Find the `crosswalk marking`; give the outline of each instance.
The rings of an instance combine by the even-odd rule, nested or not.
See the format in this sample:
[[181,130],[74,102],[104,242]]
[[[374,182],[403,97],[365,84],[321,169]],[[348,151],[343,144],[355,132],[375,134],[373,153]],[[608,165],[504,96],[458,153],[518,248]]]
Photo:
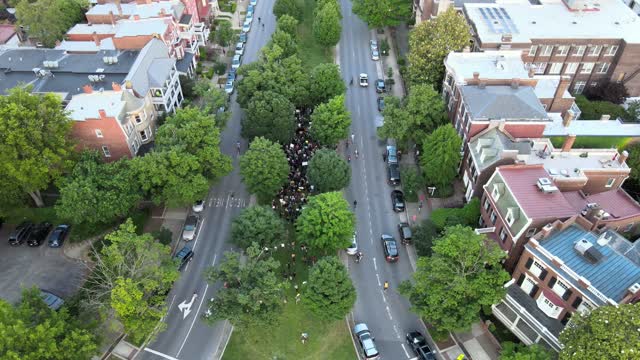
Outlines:
[[247,200],[240,198],[235,198],[227,197],[221,198],[215,197],[210,200],[210,207],[223,208],[243,208],[247,206]]

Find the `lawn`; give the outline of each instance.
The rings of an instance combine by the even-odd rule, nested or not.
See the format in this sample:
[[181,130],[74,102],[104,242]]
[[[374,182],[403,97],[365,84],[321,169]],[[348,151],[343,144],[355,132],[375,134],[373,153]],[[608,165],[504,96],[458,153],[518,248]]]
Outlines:
[[[578,148],[593,149],[607,149],[614,148],[621,149],[625,147],[626,145],[633,138],[627,137],[609,137],[587,136],[578,136],[572,148],[580,149]],[[564,141],[565,137],[560,136],[558,137],[550,137],[551,142],[555,148],[561,148]]]
[[318,44],[313,35],[312,26],[314,18],[314,11],[316,3],[316,0],[298,0],[302,1],[304,10],[303,19],[299,24],[298,28],[299,48],[299,56],[302,61],[304,67],[309,70],[321,63],[333,63],[332,49],[328,49]]
[[[306,257],[308,263],[311,255],[301,251],[299,245],[292,251],[290,244],[278,250],[273,256],[283,264],[280,271],[284,278],[285,273],[289,275],[295,272],[296,276],[291,282],[291,286],[286,292],[288,302],[284,307],[278,324],[255,327],[248,329],[235,329],[223,357],[224,360],[265,359],[306,359],[313,360],[317,359],[350,360],[355,359],[355,352],[345,320],[327,321],[317,319],[304,309],[301,303],[296,304],[294,283],[301,287],[303,281],[307,280],[309,267],[305,262]],[[294,250],[296,255],[295,265],[289,270],[286,265],[290,260]],[[304,345],[299,338],[303,332],[309,334],[309,339]]]

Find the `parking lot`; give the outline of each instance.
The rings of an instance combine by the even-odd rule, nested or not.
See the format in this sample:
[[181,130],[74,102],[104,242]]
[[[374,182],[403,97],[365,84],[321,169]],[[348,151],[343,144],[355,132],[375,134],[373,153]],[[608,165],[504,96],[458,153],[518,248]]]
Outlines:
[[5,223],[0,230],[0,298],[13,303],[17,302],[20,298],[22,288],[35,286],[50,291],[66,300],[77,291],[88,271],[83,263],[65,256],[62,248],[49,248],[45,242],[39,247],[28,247],[25,242],[21,246],[12,247],[7,243],[8,236],[14,226]]

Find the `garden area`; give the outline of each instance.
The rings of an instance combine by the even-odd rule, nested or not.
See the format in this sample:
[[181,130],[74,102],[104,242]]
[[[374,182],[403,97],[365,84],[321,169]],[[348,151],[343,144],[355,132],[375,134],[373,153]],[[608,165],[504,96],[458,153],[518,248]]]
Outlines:
[[[614,137],[592,136],[578,136],[574,143],[573,148],[596,149],[605,149],[616,148],[622,151],[633,138],[627,137]],[[550,137],[551,142],[555,148],[561,148],[566,137],[560,136]]]
[[299,40],[299,49],[298,54],[305,68],[310,70],[317,65],[324,63],[333,63],[333,47],[328,48],[320,44],[314,36],[313,31],[314,12],[316,5],[316,0],[299,0],[302,5],[302,19],[299,23],[297,31],[297,35]]

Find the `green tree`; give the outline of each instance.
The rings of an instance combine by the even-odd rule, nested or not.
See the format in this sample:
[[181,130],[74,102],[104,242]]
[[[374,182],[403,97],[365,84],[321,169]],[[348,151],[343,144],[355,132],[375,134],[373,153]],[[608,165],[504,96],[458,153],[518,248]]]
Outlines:
[[343,318],[350,311],[354,304],[356,299],[356,292],[346,268],[336,256],[321,258],[310,270],[308,284],[304,289],[302,295],[302,303],[315,315],[320,318],[338,320]]
[[604,306],[596,308],[588,314],[575,313],[571,320],[574,326],[567,326],[560,335],[560,340],[564,345],[559,357],[560,360],[573,359],[605,359],[628,360],[637,359],[640,345],[640,308],[637,304],[624,304],[615,306]]
[[273,46],[273,44],[278,45],[282,52],[280,56],[283,57],[287,57],[292,56],[296,54],[298,50],[298,45],[294,36],[287,32],[277,29],[272,35],[269,44],[266,46]]
[[103,163],[99,154],[93,150],[82,153],[82,158],[75,166],[71,174],[63,180],[60,189],[60,197],[55,207],[57,216],[75,224],[82,223],[93,224],[110,223],[119,218],[125,217],[142,198],[137,179],[129,164],[129,159],[124,159],[110,163]]
[[632,181],[636,184],[640,184],[640,143],[631,143],[627,148],[629,155],[626,161],[627,165],[631,168],[630,177]]
[[412,240],[414,244],[418,256],[430,257],[432,254],[432,250],[434,241],[440,236],[440,230],[430,219],[426,219],[413,228],[412,236]]
[[218,25],[215,32],[215,39],[218,44],[223,47],[229,46],[231,41],[234,37],[235,33],[232,27],[231,22],[227,21],[221,21]]
[[153,202],[157,204],[164,203],[168,206],[173,207],[189,205],[198,200],[203,199],[209,189],[209,180],[203,175],[204,170],[197,156],[175,149],[152,152],[142,157],[136,157],[131,161],[131,165],[137,175],[138,181],[142,189]]
[[506,291],[503,286],[510,278],[508,273],[503,270],[500,263],[505,255],[495,243],[488,241],[484,235],[476,234],[472,228],[459,225],[445,229],[443,236],[435,241],[432,257],[419,257],[417,264],[417,269],[413,276],[414,284],[406,281],[401,284],[400,292],[410,300],[414,312],[418,314],[435,327],[447,331],[465,330],[476,321],[482,307],[494,304],[504,297]]
[[425,175],[425,179],[428,185],[434,185],[441,188],[446,186],[451,183],[457,174],[457,168],[460,161],[460,150],[462,142],[456,131],[450,123],[439,127],[425,139],[421,159],[421,165]]
[[298,20],[298,21],[302,20],[303,13],[303,9],[300,3],[296,0],[277,0],[273,6],[273,14],[278,18],[284,15],[288,15]]
[[348,136],[348,132],[351,125],[351,117],[345,105],[345,95],[340,95],[332,98],[327,103],[323,103],[317,106],[311,116],[312,123],[310,127],[310,135],[321,144],[327,146],[335,146],[340,140],[344,139]]
[[253,206],[243,210],[233,221],[231,227],[231,236],[232,242],[244,249],[248,248],[252,243],[256,243],[261,247],[272,247],[281,243],[286,239],[287,235],[283,221],[269,206]]
[[315,191],[322,192],[339,191],[344,188],[349,184],[351,177],[350,167],[344,159],[337,154],[335,150],[327,149],[320,149],[315,152],[310,160],[307,175],[309,181],[314,187]]
[[208,302],[208,311],[204,318],[212,324],[221,319],[227,319],[236,326],[246,326],[257,323],[272,323],[276,320],[276,316],[281,310],[283,302],[283,293],[285,286],[276,274],[280,265],[276,260],[265,255],[258,245],[254,244],[246,250],[247,257],[245,261],[241,261],[239,252],[226,252],[224,261],[216,268],[209,268],[206,279],[212,284],[221,282],[226,285],[219,290],[215,297]]
[[0,298],[0,320],[3,330],[0,340],[0,353],[5,360],[40,360],[44,359],[57,360],[84,360],[98,354],[98,338],[79,321],[70,315],[65,306],[58,311],[50,310],[40,296],[40,291],[35,288],[23,290],[22,299],[18,304],[12,305]]
[[240,159],[240,173],[249,192],[256,194],[260,203],[268,203],[272,198],[287,181],[289,172],[289,165],[285,153],[279,145],[262,137],[258,137],[251,142],[247,151]]
[[452,51],[459,51],[470,44],[470,29],[464,17],[452,7],[434,19],[420,23],[412,30],[409,36],[409,53],[407,58],[409,63],[408,72],[408,79],[411,84],[429,84],[440,90],[444,75],[444,58]]
[[250,140],[256,137],[264,137],[272,141],[284,144],[290,141],[293,136],[295,129],[294,105],[282,95],[269,91],[256,93],[248,107],[245,118],[242,119],[242,136]]
[[425,187],[423,174],[419,170],[417,166],[409,165],[402,165],[400,168],[402,183],[402,187],[407,201],[414,202],[418,201],[418,192]]
[[334,46],[339,42],[341,33],[341,19],[342,17],[340,13],[339,6],[336,2],[330,2],[321,7],[317,12],[313,22],[313,34],[318,43],[326,47],[330,47]]
[[179,275],[176,264],[171,257],[171,248],[156,241],[151,234],[138,235],[133,221],[129,219],[115,231],[106,236],[104,246],[99,250],[94,247],[92,251],[95,267],[84,288],[88,295],[88,305],[101,310],[112,311],[136,343],[145,339],[158,324],[165,325],[160,319],[166,311],[165,295]]
[[[230,116],[230,111],[219,112],[219,108],[225,108],[228,104],[228,97],[224,90],[214,86],[212,82],[207,79],[199,79],[193,86],[193,93],[200,99],[195,101],[199,104],[200,109],[204,114],[215,116],[216,124],[222,128]],[[177,110],[182,112],[182,109]]]
[[310,97],[313,105],[324,103],[337,96],[345,94],[346,87],[340,73],[340,67],[336,64],[328,63],[324,63],[318,65],[312,69],[310,76]]
[[501,344],[503,349],[500,353],[500,360],[551,360],[554,358],[549,351],[539,344],[533,344],[528,346],[523,344],[518,344],[511,342],[506,342]]
[[409,20],[412,15],[412,2],[409,0],[355,0],[353,4],[353,12],[361,18],[371,28],[381,28],[389,26],[395,26],[399,25],[403,22]]
[[220,129],[216,127],[214,117],[196,108],[188,107],[179,110],[174,114],[166,119],[165,123],[158,129],[155,142],[158,150],[162,151],[171,149],[185,152],[196,157],[202,170],[198,172],[211,181],[215,181],[228,174],[232,170],[230,157],[221,153],[220,146]]
[[47,47],[54,47],[57,40],[62,40],[68,29],[75,24],[84,20],[84,10],[88,8],[89,4],[86,0],[40,0],[36,1],[20,0],[16,6],[16,17],[19,24],[25,26],[28,30],[29,36],[37,39]]
[[340,192],[329,192],[310,197],[307,205],[295,223],[298,236],[298,240],[314,248],[323,250],[330,253],[340,249],[347,248],[350,244],[355,228],[355,220],[354,215],[351,211],[349,205]]
[[285,14],[277,18],[277,29],[285,32],[295,37],[297,34],[298,20],[290,15]]
[[50,93],[43,95],[31,95],[31,87],[16,87],[8,91],[7,96],[0,96],[0,155],[0,172],[9,186],[0,188],[0,198],[15,196],[18,189],[23,193],[29,194],[38,208],[44,206],[40,191],[46,188],[74,165],[71,159],[74,154],[74,145],[70,138],[72,122],[63,108],[60,98],[56,95]]

